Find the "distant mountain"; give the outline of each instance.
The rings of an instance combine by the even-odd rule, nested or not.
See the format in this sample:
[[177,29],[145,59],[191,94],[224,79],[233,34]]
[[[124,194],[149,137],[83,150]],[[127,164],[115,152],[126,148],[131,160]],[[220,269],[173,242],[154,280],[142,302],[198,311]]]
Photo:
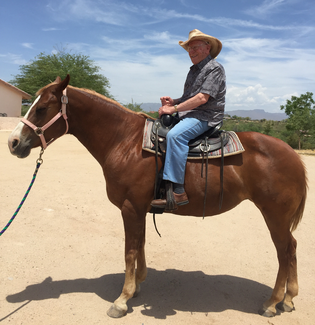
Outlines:
[[257,110],[242,110],[228,111],[224,112],[232,117],[233,116],[244,117],[242,118],[248,117],[253,120],[259,120],[264,119],[269,120],[280,121],[285,119],[289,117],[284,113],[276,113],[264,112],[266,111],[259,109],[255,109]]
[[159,103],[145,103],[140,105],[141,109],[147,112],[154,111],[158,111],[158,110],[161,106],[161,104]]
[[[248,117],[253,120],[259,120],[263,119],[270,120],[279,121],[283,120],[287,118],[287,115],[284,113],[275,113],[265,112],[264,110],[260,109],[257,109],[253,110],[243,110],[227,111],[224,113],[232,116],[230,117],[234,116],[243,117],[243,118]],[[153,111],[157,111],[161,105],[159,104],[161,103],[143,103],[145,104],[141,104],[141,108],[145,111],[148,112]]]

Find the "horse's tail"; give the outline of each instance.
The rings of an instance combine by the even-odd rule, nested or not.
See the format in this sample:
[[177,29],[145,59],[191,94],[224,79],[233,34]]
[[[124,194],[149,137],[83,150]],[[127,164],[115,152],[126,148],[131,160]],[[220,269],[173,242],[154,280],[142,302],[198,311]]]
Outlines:
[[295,230],[302,219],[305,206],[306,199],[307,195],[308,185],[308,180],[307,178],[305,165],[303,161],[301,160],[304,170],[304,176],[305,174],[303,181],[304,181],[304,185],[302,198],[298,207],[296,211],[292,217],[291,222],[291,232],[293,232]]

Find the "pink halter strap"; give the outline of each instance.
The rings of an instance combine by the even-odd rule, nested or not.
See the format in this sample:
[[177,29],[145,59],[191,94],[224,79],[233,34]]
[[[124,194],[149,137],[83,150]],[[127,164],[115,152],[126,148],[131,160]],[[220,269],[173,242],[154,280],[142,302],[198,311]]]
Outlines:
[[62,108],[61,106],[61,111],[54,117],[42,127],[38,127],[26,119],[22,117],[22,122],[32,128],[37,136],[39,136],[42,143],[42,148],[45,150],[49,144],[50,144],[56,139],[52,139],[47,143],[44,136],[44,131],[47,129],[56,121],[62,116],[64,119],[66,123],[66,130],[64,134],[68,132],[69,127],[67,119],[66,110],[66,106],[68,103],[68,98],[66,95],[66,89],[64,89],[63,94],[61,98]]

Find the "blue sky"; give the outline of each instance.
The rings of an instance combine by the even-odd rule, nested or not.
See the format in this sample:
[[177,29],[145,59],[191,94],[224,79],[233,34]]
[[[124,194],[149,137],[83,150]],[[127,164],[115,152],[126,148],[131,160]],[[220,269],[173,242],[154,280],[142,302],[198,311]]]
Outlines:
[[111,86],[110,92],[120,103],[158,103],[161,96],[169,96],[176,98],[181,96],[185,79],[191,63],[186,51],[177,44],[179,40],[187,40],[189,31],[196,28],[221,40],[223,44],[223,48],[217,59],[226,68],[227,86],[226,110],[247,109],[263,109],[269,112],[280,112],[280,105],[285,103],[292,95],[299,96],[308,91],[314,93],[315,77],[315,0],[222,0],[218,1],[190,0],[142,0],[132,1],[110,0],[12,0],[2,1],[0,11],[0,78],[8,82],[18,73],[20,64],[26,64],[42,52],[49,54],[59,48],[65,48],[73,53],[81,53],[90,57],[96,64],[102,68],[101,72],[108,78]]

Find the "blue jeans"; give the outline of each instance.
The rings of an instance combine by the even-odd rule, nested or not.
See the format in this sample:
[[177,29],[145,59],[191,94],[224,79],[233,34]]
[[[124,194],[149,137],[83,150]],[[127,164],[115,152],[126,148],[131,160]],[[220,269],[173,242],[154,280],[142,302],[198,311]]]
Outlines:
[[208,126],[208,122],[199,120],[195,118],[184,118],[169,131],[166,138],[167,142],[165,162],[164,170],[163,175],[163,179],[173,182],[173,183],[184,184],[185,176],[186,163],[188,155],[189,148],[188,143],[190,140],[195,138],[211,128]]

